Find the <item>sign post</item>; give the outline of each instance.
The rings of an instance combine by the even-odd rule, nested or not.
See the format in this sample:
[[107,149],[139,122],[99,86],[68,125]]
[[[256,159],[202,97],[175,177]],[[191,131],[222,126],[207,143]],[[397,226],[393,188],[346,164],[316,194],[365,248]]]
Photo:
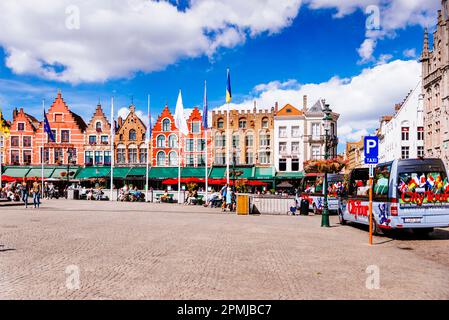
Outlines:
[[370,186],[369,193],[369,244],[372,245],[373,243],[373,186],[374,170],[375,166],[378,162],[379,148],[378,137],[374,136],[366,136],[364,140],[364,161],[366,165],[369,165],[369,188]]

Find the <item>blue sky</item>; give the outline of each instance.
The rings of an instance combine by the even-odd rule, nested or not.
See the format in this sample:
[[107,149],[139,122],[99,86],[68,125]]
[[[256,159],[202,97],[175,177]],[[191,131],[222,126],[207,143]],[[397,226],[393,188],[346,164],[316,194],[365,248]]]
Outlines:
[[[394,10],[405,10],[393,7],[404,1],[379,2],[381,21],[379,34],[370,35],[365,26],[369,14],[365,14],[366,0],[341,2],[313,0],[303,1],[287,0],[286,10],[273,14],[273,23],[260,23],[262,18],[255,16],[253,22],[245,22],[245,17],[217,22],[218,27],[211,23],[204,32],[209,43],[194,45],[205,41],[196,35],[196,27],[189,33],[190,24],[178,25],[177,13],[186,12],[201,18],[201,2],[216,0],[198,0],[186,5],[183,1],[177,12],[172,10],[173,2],[147,10],[158,10],[168,18],[158,33],[144,34],[140,37],[136,26],[130,25],[129,30],[118,30],[113,45],[98,58],[91,52],[79,58],[87,63],[80,65],[60,45],[56,46],[56,40],[34,30],[27,32],[20,21],[15,29],[6,25],[9,35],[0,36],[0,102],[6,117],[10,119],[13,107],[22,107],[38,118],[43,97],[50,105],[60,88],[68,105],[88,121],[99,99],[108,114],[110,97],[115,95],[118,108],[130,105],[132,98],[137,108],[145,112],[147,94],[151,94],[153,118],[157,115],[166,103],[174,110],[178,91],[182,88],[185,108],[202,104],[204,79],[208,81],[208,96],[210,108],[218,107],[224,103],[226,68],[231,67],[234,104],[246,105],[256,99],[260,106],[271,107],[273,100],[300,106],[302,94],[309,94],[311,99],[326,98],[342,116],[341,133],[343,140],[353,140],[364,133],[375,128],[375,121],[413,88],[419,76],[417,59],[421,51],[424,25],[431,27],[440,0],[428,1],[425,8],[418,3],[416,7],[408,6],[410,17],[401,21],[394,21]],[[81,36],[71,33],[67,47],[77,49],[77,43],[84,44],[84,38],[96,36],[108,46],[107,33],[102,35],[83,26],[84,1],[79,1],[81,12]],[[365,61],[359,49],[367,39],[373,39],[375,45]],[[13,18],[19,21],[26,19],[26,14],[39,17],[40,13],[35,12],[24,3],[20,15]],[[404,84],[391,86],[384,79],[395,79],[389,73],[396,76],[403,71]],[[350,116],[356,105],[373,106],[363,114]],[[360,86],[371,87],[373,82],[377,83],[376,91],[367,93]],[[160,46],[157,51],[142,49],[147,44]],[[26,44],[26,36],[36,38],[35,46]],[[104,63],[118,70],[108,75],[109,69],[100,67]],[[350,93],[346,98],[338,95],[341,88]],[[165,28],[172,18],[175,31]],[[144,5],[145,1],[133,0],[130,5]],[[123,65],[130,61],[139,61],[127,69]],[[3,9],[4,14],[13,9],[2,3]],[[60,76],[64,70],[71,70],[69,75]],[[144,7],[136,6],[135,10],[146,12]],[[372,74],[370,81],[366,80],[366,73]],[[365,126],[357,125],[361,121],[367,121]],[[270,5],[263,6],[269,14]],[[157,20],[151,28],[159,27]],[[43,22],[36,18],[36,26]],[[16,37],[24,37],[24,41],[18,41]],[[82,78],[89,72],[90,79]],[[357,88],[357,82],[366,81]],[[47,45],[54,49],[45,51]],[[224,40],[217,40],[222,33]],[[136,38],[135,43],[126,44]],[[291,8],[296,1],[297,8]],[[36,68],[36,61],[42,64]],[[372,98],[377,95],[385,98]],[[123,42],[123,53],[120,47]]]

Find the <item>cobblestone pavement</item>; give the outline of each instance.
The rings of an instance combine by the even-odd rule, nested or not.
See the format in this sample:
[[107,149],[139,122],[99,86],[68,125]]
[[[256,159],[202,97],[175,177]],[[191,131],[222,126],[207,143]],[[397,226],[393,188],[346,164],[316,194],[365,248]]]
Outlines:
[[[352,226],[340,226],[334,216],[331,220],[334,227],[327,229],[320,228],[320,217],[264,216],[238,216],[200,207],[137,203],[83,202],[57,200],[46,202],[40,210],[0,207],[0,298],[5,299],[229,299],[420,299],[449,299],[449,231],[437,230],[429,240],[418,240],[405,236],[399,239],[375,238],[376,245],[371,247],[367,244],[368,234],[365,229]],[[378,266],[380,271],[380,289],[371,291],[366,288],[367,268],[370,264]],[[80,274],[80,286],[77,291],[66,287],[67,278],[73,275],[69,266],[78,266]]]

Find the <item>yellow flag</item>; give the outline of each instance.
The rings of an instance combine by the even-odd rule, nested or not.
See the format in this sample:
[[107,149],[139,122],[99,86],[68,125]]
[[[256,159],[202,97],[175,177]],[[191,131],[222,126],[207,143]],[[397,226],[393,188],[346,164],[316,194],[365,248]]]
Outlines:
[[7,138],[8,138],[10,134],[10,130],[6,123],[6,122],[3,118],[2,112],[0,110],[0,133],[4,133],[2,134]]

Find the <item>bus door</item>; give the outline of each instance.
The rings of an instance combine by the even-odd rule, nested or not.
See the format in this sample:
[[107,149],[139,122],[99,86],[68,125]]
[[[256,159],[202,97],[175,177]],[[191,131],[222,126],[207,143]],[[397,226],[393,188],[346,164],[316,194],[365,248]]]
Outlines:
[[351,172],[347,188],[347,192],[346,196],[342,197],[340,205],[341,209],[341,213],[343,216],[344,220],[365,224],[369,225],[369,169],[365,168],[358,169],[355,169]]

